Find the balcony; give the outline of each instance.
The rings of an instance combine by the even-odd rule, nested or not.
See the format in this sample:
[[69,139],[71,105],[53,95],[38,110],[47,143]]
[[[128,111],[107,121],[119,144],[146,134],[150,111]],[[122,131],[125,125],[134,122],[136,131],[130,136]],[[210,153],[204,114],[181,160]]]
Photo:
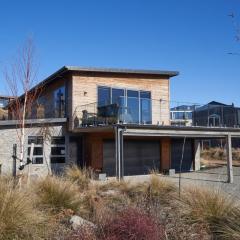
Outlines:
[[75,110],[73,119],[74,121],[74,127],[76,128],[96,126],[100,126],[118,124],[138,124],[145,125],[158,124],[169,123],[169,108],[168,101],[164,102],[160,100],[154,100],[146,98],[140,98],[130,97],[126,98],[120,97],[113,103],[97,103],[97,102],[79,106]]

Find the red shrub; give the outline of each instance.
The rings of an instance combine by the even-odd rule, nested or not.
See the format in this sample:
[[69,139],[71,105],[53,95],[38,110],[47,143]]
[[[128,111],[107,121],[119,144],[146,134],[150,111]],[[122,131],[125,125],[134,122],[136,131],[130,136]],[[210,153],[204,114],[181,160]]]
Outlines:
[[157,224],[156,223],[153,218],[143,213],[136,209],[131,208],[127,208],[118,214],[111,222],[107,223],[103,228],[103,236],[101,236],[101,239],[108,240],[127,240],[125,239],[134,240],[161,240],[165,239],[164,234],[164,230],[162,226]]
[[93,229],[85,227],[86,228],[82,227],[84,228],[79,228],[78,230],[74,231],[66,238],[64,239],[67,240],[95,240],[97,239],[95,233]]

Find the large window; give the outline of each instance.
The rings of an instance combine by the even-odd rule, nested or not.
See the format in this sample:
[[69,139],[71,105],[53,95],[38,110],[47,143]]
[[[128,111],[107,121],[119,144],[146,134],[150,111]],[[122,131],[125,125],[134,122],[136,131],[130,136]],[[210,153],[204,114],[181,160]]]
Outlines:
[[65,163],[65,137],[63,136],[59,137],[52,137],[51,140],[51,163]]
[[27,157],[30,161],[31,160],[30,157],[31,147],[33,143],[33,156],[32,163],[35,164],[43,164],[43,137],[41,136],[29,136],[28,139],[28,152]]
[[172,115],[172,119],[179,120],[185,120],[192,119],[192,112],[180,111],[179,111],[174,112],[173,110]]
[[60,118],[65,117],[65,109],[66,105],[65,100],[65,87],[63,86],[59,88],[54,91],[54,103],[55,113],[55,117],[59,117]]
[[147,91],[142,91],[129,89],[113,88],[102,86],[98,86],[98,107],[106,106],[112,104],[117,104],[118,108],[119,120],[124,122],[131,123],[138,123],[151,124],[152,120],[152,115],[151,96],[151,92]]

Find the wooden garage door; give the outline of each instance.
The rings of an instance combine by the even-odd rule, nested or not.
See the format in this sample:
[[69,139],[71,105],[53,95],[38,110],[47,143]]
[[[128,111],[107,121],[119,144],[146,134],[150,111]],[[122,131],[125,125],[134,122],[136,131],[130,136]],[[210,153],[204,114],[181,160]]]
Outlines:
[[[150,170],[156,169],[160,169],[160,141],[135,141],[137,140],[131,141],[129,140],[124,142],[124,175],[137,175],[148,174]],[[108,175],[113,176],[115,175],[115,143],[112,141],[104,141],[103,148],[103,171],[107,173]]]
[[[180,160],[181,162],[183,143],[184,139],[172,139],[171,144],[171,168],[178,172],[180,171]],[[184,151],[184,154],[182,164],[182,172],[187,172],[192,170],[193,168],[193,147],[192,140],[190,139],[186,139]]]

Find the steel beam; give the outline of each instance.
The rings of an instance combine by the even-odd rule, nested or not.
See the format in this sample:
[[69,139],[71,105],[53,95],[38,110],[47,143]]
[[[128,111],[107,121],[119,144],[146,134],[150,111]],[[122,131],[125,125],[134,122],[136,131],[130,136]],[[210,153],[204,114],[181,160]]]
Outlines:
[[227,138],[226,136],[227,156],[227,167],[228,179],[228,183],[233,183],[233,173],[232,158],[232,147],[231,138],[231,134],[228,134]]
[[119,181],[123,179],[124,175],[124,165],[123,148],[123,130],[125,130],[119,127],[116,127],[115,130],[115,151],[116,169],[116,179]]

